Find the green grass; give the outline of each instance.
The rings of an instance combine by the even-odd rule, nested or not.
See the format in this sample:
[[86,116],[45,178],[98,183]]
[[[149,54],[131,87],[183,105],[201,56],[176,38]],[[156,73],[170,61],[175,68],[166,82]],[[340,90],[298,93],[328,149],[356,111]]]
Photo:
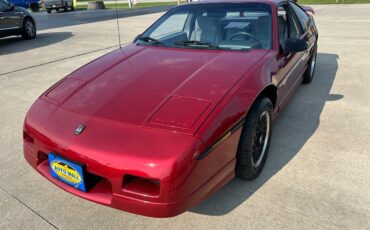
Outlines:
[[[149,7],[166,6],[177,5],[177,2],[150,2],[146,3],[139,3],[135,5],[133,5],[133,8],[140,8]],[[129,9],[129,7],[128,3],[118,3],[117,6],[118,9]],[[116,4],[105,4],[106,9],[114,9],[116,8]],[[87,5],[79,5],[75,8],[78,9],[87,9]],[[82,1],[86,1],[87,0],[82,0]],[[79,1],[81,2],[81,0],[77,0]]]
[[[336,4],[337,2],[337,0],[299,0],[297,1],[301,4]],[[370,0],[338,0],[338,3],[343,3],[347,4],[351,3],[370,3]]]
[[[174,2],[153,2],[139,3],[135,5],[133,5],[133,8],[155,7],[160,6],[166,6],[177,5],[177,1],[172,1]],[[336,4],[337,0],[299,0],[297,1],[301,4]],[[338,2],[341,3],[370,3],[370,0],[338,0]],[[129,9],[129,7],[128,3],[118,3],[117,6],[118,9]],[[115,9],[116,5],[114,4],[105,4],[106,9]],[[87,9],[87,5],[78,5],[78,6],[74,8],[78,9],[83,10]],[[93,1],[95,0],[76,0],[79,2],[84,2]]]

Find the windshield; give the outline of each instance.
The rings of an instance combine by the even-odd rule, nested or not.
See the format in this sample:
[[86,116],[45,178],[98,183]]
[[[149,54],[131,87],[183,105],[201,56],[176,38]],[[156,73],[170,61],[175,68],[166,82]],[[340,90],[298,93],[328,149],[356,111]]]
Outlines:
[[164,15],[139,37],[136,43],[142,45],[150,45],[199,49],[220,49],[237,50],[260,49],[271,49],[272,43],[271,9],[269,5],[262,3],[207,3],[205,4],[192,4],[176,7]]

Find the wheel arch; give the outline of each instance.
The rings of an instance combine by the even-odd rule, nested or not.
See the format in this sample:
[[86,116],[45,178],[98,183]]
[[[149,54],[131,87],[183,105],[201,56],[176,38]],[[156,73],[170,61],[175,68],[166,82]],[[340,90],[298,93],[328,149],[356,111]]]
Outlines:
[[23,27],[25,20],[30,19],[33,23],[35,27],[36,30],[36,23],[33,17],[32,17],[28,15],[27,15],[23,18],[22,23],[22,27]]
[[251,107],[255,105],[260,98],[266,97],[270,99],[273,105],[274,110],[275,109],[277,101],[277,87],[275,85],[271,84],[267,86],[258,94],[258,95],[253,102]]
[[271,100],[273,106],[273,110],[275,110],[277,101],[277,88],[275,85],[271,84],[261,90],[260,92],[255,98],[253,102],[248,109],[245,114],[244,119],[248,117],[249,114],[251,109],[255,106],[260,99],[266,97]]

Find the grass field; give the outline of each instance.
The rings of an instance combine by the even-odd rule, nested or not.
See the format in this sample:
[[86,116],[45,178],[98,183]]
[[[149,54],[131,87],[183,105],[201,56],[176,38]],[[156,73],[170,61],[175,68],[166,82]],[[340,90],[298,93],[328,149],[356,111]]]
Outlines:
[[301,4],[331,4],[342,3],[346,4],[361,3],[370,3],[370,0],[299,0],[297,1]]
[[[299,0],[297,1],[301,4],[331,4],[342,3],[346,4],[355,3],[370,3],[370,0]],[[173,1],[169,2],[153,2],[139,3],[133,6],[133,8],[155,7],[158,6],[166,6],[177,5],[177,1]],[[119,3],[118,2],[117,7],[119,9],[128,9],[129,7],[128,3]],[[105,4],[106,9],[114,9],[116,6],[115,4]],[[80,5],[75,8],[77,9],[87,9],[87,5]],[[93,0],[78,0],[78,2],[86,2],[91,1]],[[181,2],[185,3],[184,1]]]

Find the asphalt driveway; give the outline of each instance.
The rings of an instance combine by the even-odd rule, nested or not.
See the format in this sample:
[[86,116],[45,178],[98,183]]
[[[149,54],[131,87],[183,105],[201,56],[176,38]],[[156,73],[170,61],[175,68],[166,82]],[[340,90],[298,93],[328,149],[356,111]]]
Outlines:
[[[251,182],[246,182],[235,179],[210,198],[191,210],[177,217],[168,219],[157,219],[144,217],[112,209],[81,199],[61,190],[36,173],[23,159],[22,146],[22,123],[26,112],[34,100],[52,84],[80,66],[118,47],[116,22],[108,16],[100,20],[82,20],[78,23],[60,22],[62,17],[57,14],[46,16],[39,14],[39,32],[37,40],[25,41],[15,38],[0,39],[0,229],[165,229],[359,229],[370,229],[370,86],[369,82],[370,64],[370,4],[347,5],[313,5],[317,13],[316,20],[320,33],[316,75],[312,84],[300,87],[282,116],[277,120],[273,133],[273,140],[265,168],[259,178]],[[122,42],[129,42],[163,13],[156,11],[151,14],[126,15],[122,12],[120,17]],[[73,14],[62,14],[68,22],[75,22]],[[102,17],[100,12],[93,12],[91,17]]]

